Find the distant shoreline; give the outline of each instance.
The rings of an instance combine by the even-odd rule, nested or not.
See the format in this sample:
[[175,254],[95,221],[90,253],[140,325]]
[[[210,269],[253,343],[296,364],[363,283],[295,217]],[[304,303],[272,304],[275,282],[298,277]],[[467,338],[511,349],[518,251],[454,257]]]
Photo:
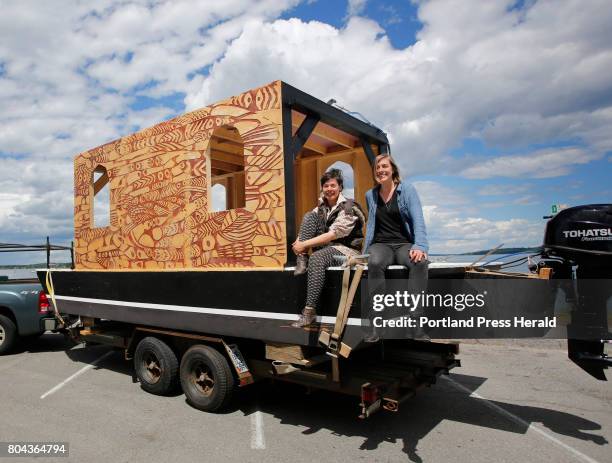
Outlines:
[[[509,254],[524,253],[528,253],[539,252],[541,249],[541,245],[536,247],[521,247],[505,248],[501,248],[491,252],[491,255],[500,254]],[[480,250],[480,251],[464,253],[456,254],[459,255],[483,255],[488,253],[492,250]]]
[[489,250],[481,250],[472,252],[458,253],[439,253],[429,254],[432,256],[460,256],[471,255],[475,256],[484,255],[490,252],[491,255],[509,254],[526,253],[533,253],[541,251],[541,245],[536,247],[524,247],[502,248],[496,250],[492,252]]
[[[491,255],[526,253],[531,253],[539,251],[541,247],[516,247],[512,248],[500,248],[491,253]],[[17,264],[11,265],[0,265],[0,270],[21,269],[29,269],[46,268],[46,263],[37,263],[35,264],[27,264],[21,265]],[[480,251],[461,253],[441,253],[429,254],[433,257],[440,256],[468,256],[466,255],[478,256],[487,254],[490,250],[480,250]],[[67,262],[62,263],[56,263],[52,264],[52,268],[71,268],[71,263]]]
[[[26,264],[0,265],[0,270],[21,269],[31,269],[46,268],[48,264],[44,263],[37,263],[35,264]],[[72,264],[70,263],[54,263],[50,265],[53,268],[70,268]]]

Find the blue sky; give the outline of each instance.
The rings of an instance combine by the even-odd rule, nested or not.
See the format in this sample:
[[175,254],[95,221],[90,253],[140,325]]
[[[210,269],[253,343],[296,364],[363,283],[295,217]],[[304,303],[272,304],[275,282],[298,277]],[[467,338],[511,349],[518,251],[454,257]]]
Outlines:
[[323,100],[335,98],[341,106],[359,112],[386,131],[405,177],[414,183],[422,199],[433,253],[461,252],[498,246],[539,245],[550,206],[611,202],[612,196],[612,83],[608,74],[612,66],[612,11],[606,1],[560,0],[556,2],[496,0],[371,1],[234,0],[221,2],[153,1],[48,2],[0,0],[0,209],[0,242],[41,242],[46,235],[63,245],[72,239],[72,159],[78,153],[169,118],[279,78]]

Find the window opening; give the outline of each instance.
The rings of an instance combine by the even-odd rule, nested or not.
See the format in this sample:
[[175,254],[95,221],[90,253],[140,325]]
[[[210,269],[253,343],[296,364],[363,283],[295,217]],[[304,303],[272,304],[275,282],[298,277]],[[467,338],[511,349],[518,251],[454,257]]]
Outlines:
[[211,191],[211,211],[217,212],[227,210],[227,191],[225,184],[221,183],[216,183],[218,184],[213,185]]
[[[211,193],[209,211],[215,211],[227,210],[245,207],[245,170],[244,143],[237,129],[228,125],[217,128],[213,133],[210,140],[210,158],[211,175],[209,186]],[[221,198],[224,190],[225,195],[224,202]]]
[[108,173],[106,168],[102,166],[97,166],[92,175],[93,187],[93,228],[108,227],[110,224],[110,190]]

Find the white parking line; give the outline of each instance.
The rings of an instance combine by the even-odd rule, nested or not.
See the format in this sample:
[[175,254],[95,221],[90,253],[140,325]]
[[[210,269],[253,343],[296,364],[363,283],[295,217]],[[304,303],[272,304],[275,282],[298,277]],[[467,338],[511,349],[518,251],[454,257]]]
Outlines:
[[263,425],[263,415],[259,410],[251,414],[251,449],[265,449],[265,439]]
[[563,442],[554,436],[513,414],[501,407],[493,403],[488,399],[470,390],[466,387],[449,377],[441,376],[441,377],[449,382],[452,386],[474,398],[481,400],[484,405],[519,425],[535,432],[541,437],[548,440],[570,452],[575,456],[584,461],[590,463],[598,463],[598,461],[586,455],[578,450]]
[[69,382],[74,379],[81,375],[87,371],[93,368],[101,361],[113,354],[113,351],[109,351],[94,361],[90,364],[84,367],[51,389],[46,392],[42,395],[41,395],[40,399],[44,399],[50,395],[56,392],[64,386]]

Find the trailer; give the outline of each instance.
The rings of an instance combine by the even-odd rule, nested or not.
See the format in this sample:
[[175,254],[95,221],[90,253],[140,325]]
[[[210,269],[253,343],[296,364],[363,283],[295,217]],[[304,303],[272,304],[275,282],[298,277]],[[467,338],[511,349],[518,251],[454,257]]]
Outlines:
[[189,404],[203,411],[217,412],[227,408],[235,391],[261,380],[268,379],[298,384],[315,389],[323,389],[353,396],[359,399],[360,410],[359,417],[366,418],[379,410],[398,411],[400,403],[412,397],[420,390],[435,384],[439,376],[460,365],[460,361],[456,357],[458,345],[454,343],[388,340],[355,352],[348,358],[328,356],[322,348],[311,348],[305,346],[263,342],[244,338],[220,337],[199,333],[178,331],[81,317],[79,326],[71,328],[71,335],[76,342],[107,345],[123,352],[126,360],[133,361],[135,376],[144,391],[158,395],[168,395],[182,389]]
[[[126,358],[134,360],[135,372],[144,390],[165,395],[180,383],[191,405],[213,412],[226,406],[234,386],[244,386],[261,378],[272,377],[352,394],[361,398],[363,417],[380,407],[397,410],[397,404],[457,365],[455,344],[386,341],[372,347],[363,342],[358,280],[348,303],[342,281],[354,275],[356,268],[330,268],[317,327],[306,329],[291,328],[301,310],[305,293],[305,277],[293,277],[295,258],[290,247],[302,216],[316,204],[319,191],[317,178],[337,160],[352,166],[355,199],[365,205],[365,193],[372,185],[371,164],[377,154],[390,151],[387,138],[381,130],[332,105],[323,102],[278,80],[77,155],[74,162],[74,268],[40,270],[40,279],[65,330],[77,340],[110,344],[124,350]],[[223,210],[213,210],[213,189],[220,189],[224,198]],[[464,270],[442,265],[431,272],[444,277]],[[395,269],[399,278],[405,277],[405,270]]]
[[[380,129],[278,80],[77,155],[74,164],[74,268],[40,270],[39,276],[65,329],[77,340],[109,344],[124,351],[126,359],[131,359],[143,390],[165,395],[180,385],[193,407],[215,412],[227,405],[235,386],[245,386],[261,378],[274,378],[359,396],[364,418],[379,408],[396,411],[400,402],[459,364],[457,344],[388,338],[374,345],[367,343],[362,321],[361,287],[367,279],[367,266],[357,261],[328,269],[317,325],[304,329],[291,327],[303,307],[306,276],[294,277],[295,256],[291,248],[301,217],[316,204],[319,192],[318,177],[338,160],[352,167],[355,201],[365,205],[365,192],[373,186],[372,167],[376,154],[390,152],[388,139]],[[467,267],[459,265],[431,265],[429,279],[465,278]],[[388,279],[407,279],[406,268],[388,269]],[[221,210],[215,210],[213,190],[220,190],[224,200]]]

